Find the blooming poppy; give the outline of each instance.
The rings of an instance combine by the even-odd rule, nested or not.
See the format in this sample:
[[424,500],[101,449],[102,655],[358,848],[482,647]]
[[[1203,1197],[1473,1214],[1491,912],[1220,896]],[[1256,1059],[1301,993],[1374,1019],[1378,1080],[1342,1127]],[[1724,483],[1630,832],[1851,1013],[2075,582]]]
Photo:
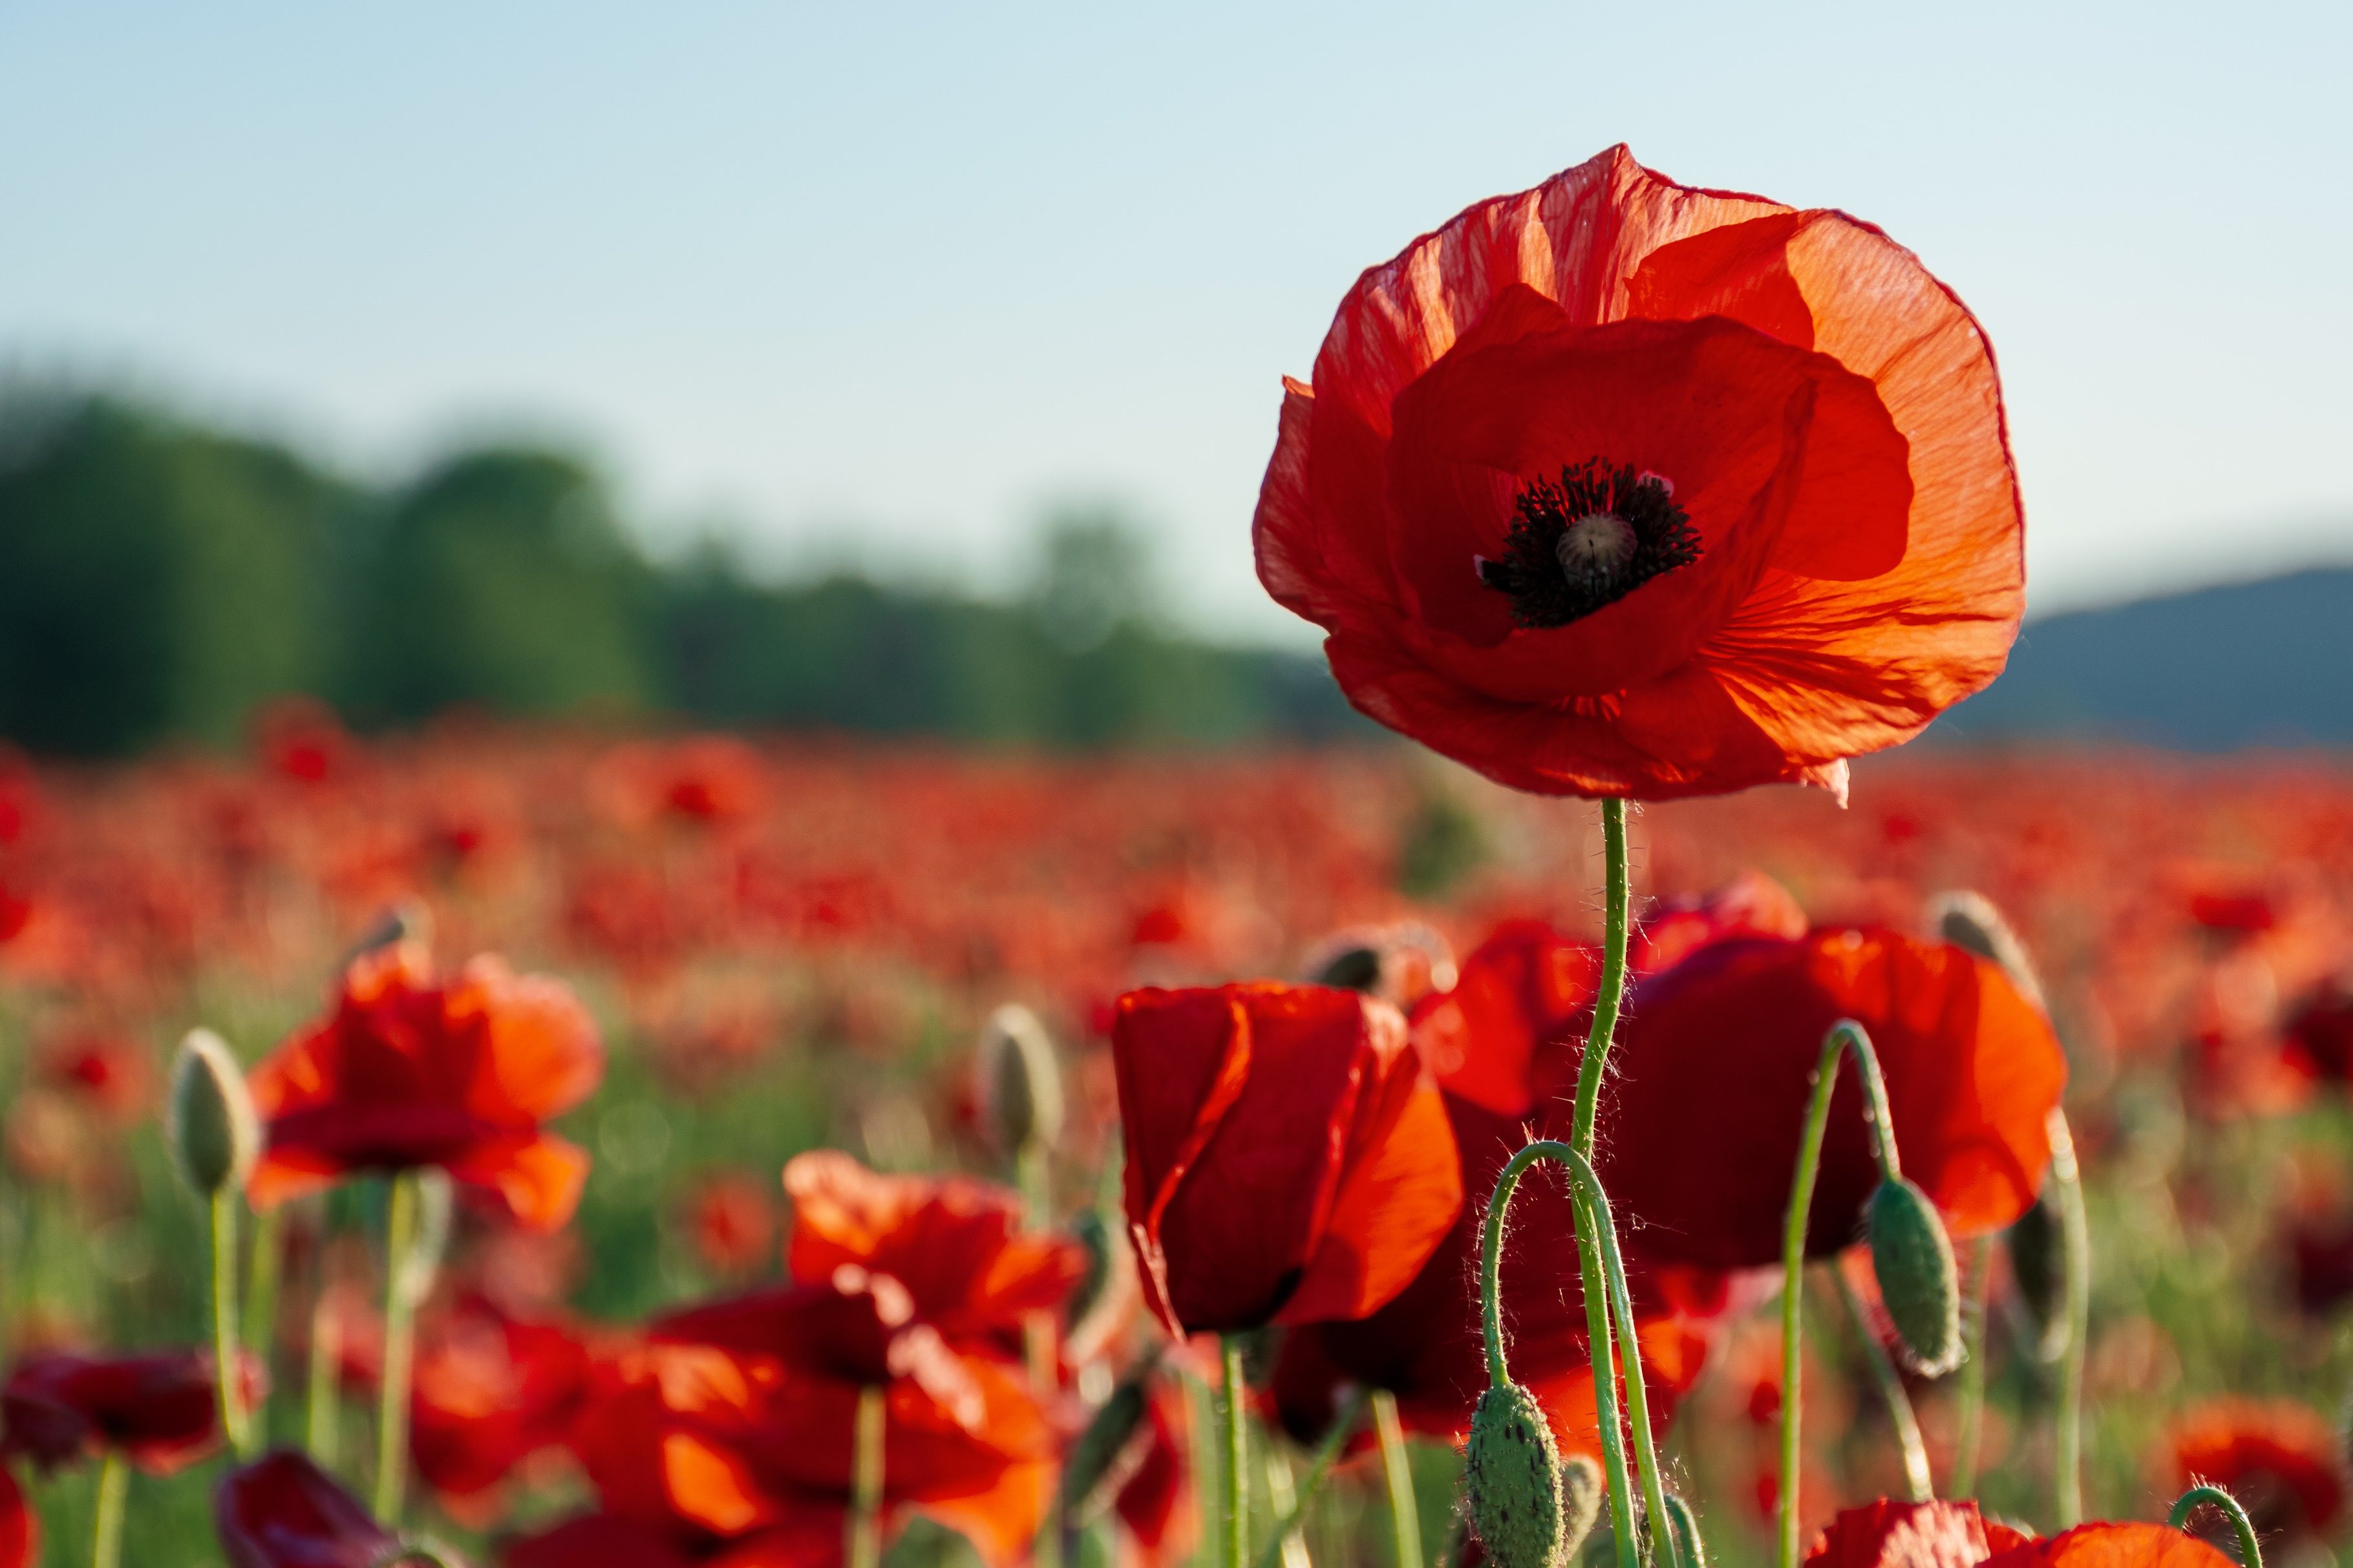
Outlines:
[[1995,1568],[2231,1568],[2233,1560],[2200,1538],[2155,1523],[2102,1521],[2080,1525],[2050,1538],[2031,1538],[1995,1552],[1983,1561]]
[[39,1515],[31,1508],[14,1473],[0,1468],[0,1568],[29,1568],[40,1559]]
[[[116,1357],[92,1357],[58,1351],[30,1355],[16,1364],[0,1394],[0,1421],[5,1421],[5,1450],[25,1455],[45,1470],[112,1450],[150,1474],[168,1475],[208,1457],[222,1443],[212,1354],[188,1350]],[[240,1352],[239,1375],[249,1404],[266,1386],[260,1362]]]
[[594,1022],[567,988],[551,978],[515,975],[497,958],[478,957],[453,978],[437,979],[423,944],[405,940],[365,953],[348,966],[332,1011],[299,1032],[250,1075],[256,1108],[268,1123],[267,1148],[248,1188],[253,1203],[263,1207],[360,1171],[442,1166],[459,1182],[495,1193],[521,1223],[551,1231],[569,1219],[586,1180],[588,1156],[577,1147],[543,1131],[542,1122],[584,1101],[602,1078],[604,1057]]
[[1085,1248],[1063,1237],[1023,1231],[1021,1199],[1010,1190],[967,1177],[881,1175],[838,1151],[816,1151],[797,1156],[784,1168],[784,1186],[795,1207],[787,1249],[788,1269],[797,1281],[829,1280],[845,1265],[891,1278],[907,1291],[915,1319],[956,1340],[1018,1331],[1027,1313],[1058,1308],[1088,1271]]
[[1411,1038],[1444,1090],[1501,1116],[1525,1115],[1535,1100],[1535,1059],[1540,1047],[1557,1042],[1593,1001],[1600,967],[1600,953],[1534,919],[1501,922],[1461,963],[1452,989],[1425,998],[1411,1014]]
[[2177,1492],[2201,1482],[2221,1486],[2243,1504],[2261,1535],[2329,1536],[2344,1510],[2347,1484],[2335,1435],[2323,1416],[2294,1401],[2223,1397],[2204,1402],[2178,1416],[2166,1432],[2164,1470],[2169,1489]]
[[479,1499],[499,1485],[515,1466],[537,1452],[565,1443],[586,1392],[590,1354],[579,1337],[563,1322],[514,1317],[483,1296],[471,1293],[451,1310],[427,1318],[419,1335],[412,1383],[411,1450],[418,1473],[449,1503]]
[[[1484,1202],[1466,1204],[1456,1223],[1413,1281],[1392,1300],[1362,1320],[1303,1324],[1286,1335],[1268,1390],[1277,1415],[1295,1437],[1310,1444],[1330,1426],[1343,1384],[1355,1384],[1392,1393],[1406,1429],[1460,1445],[1488,1381],[1476,1285]],[[1540,1166],[1523,1180],[1512,1205],[1499,1273],[1513,1378],[1537,1396],[1563,1451],[1600,1455],[1581,1281],[1568,1189]],[[1631,1253],[1629,1267],[1652,1417],[1662,1428],[1680,1396],[1694,1384],[1707,1355],[1713,1322],[1730,1302],[1723,1279],[1691,1269],[1657,1269]],[[1504,1164],[1527,1140],[1517,1122],[1451,1093],[1447,1098],[1466,1190],[1490,1194]]]
[[[1974,1235],[2010,1225],[2035,1197],[2049,1152],[2046,1121],[2064,1085],[2065,1062],[2047,1018],[2022,997],[1997,966],[1951,944],[1924,942],[1884,929],[1823,930],[1799,940],[1743,936],[1710,943],[1637,986],[1620,1028],[1618,1077],[1599,1170],[1620,1213],[1651,1255],[1723,1269],[1776,1262],[1814,1069],[1830,1026],[1851,1017],[1867,1029],[1883,1070],[1904,1172],[1936,1203],[1955,1234]],[[1810,1256],[1830,1256],[1854,1241],[1862,1207],[1877,1180],[1853,1068],[1841,1061],[1807,1237]]]
[[216,1534],[230,1568],[375,1568],[396,1561],[402,1542],[346,1490],[303,1454],[280,1450],[233,1471],[216,1488],[214,1501]]
[[1442,1100],[1394,1007],[1351,991],[1259,983],[1203,989],[1134,991],[1120,998],[1113,1032],[1113,1055],[1125,1141],[1124,1206],[1148,1300],[1172,1332],[1217,1331],[1366,1315],[1405,1289],[1455,1220],[1463,1199],[1459,1168]]
[[1974,1500],[1902,1501],[1883,1498],[1840,1512],[1811,1543],[1804,1560],[1809,1568],[1972,1568],[1994,1553],[2029,1542],[2032,1538],[2009,1526],[1984,1519]]
[[1845,214],[1682,186],[1642,168],[1621,145],[1524,194],[1481,202],[1361,278],[1342,302],[1307,384],[1289,380],[1253,529],[1259,576],[1278,602],[1324,628],[1334,676],[1365,713],[1507,784],[1541,793],[1666,798],[1796,779],[1841,785],[1846,758],[1901,742],[2000,671],[2023,608],[2022,522],[1992,352],[1972,315],[1908,250]]

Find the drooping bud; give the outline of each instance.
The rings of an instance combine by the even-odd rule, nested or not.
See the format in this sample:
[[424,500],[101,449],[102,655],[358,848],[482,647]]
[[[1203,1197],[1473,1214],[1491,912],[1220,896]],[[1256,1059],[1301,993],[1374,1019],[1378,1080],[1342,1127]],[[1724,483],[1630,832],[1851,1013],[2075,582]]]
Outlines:
[[1600,1465],[1589,1455],[1580,1453],[1568,1456],[1560,1466],[1560,1478],[1563,1504],[1563,1556],[1573,1557],[1586,1542],[1600,1518],[1607,1494]]
[[2046,1364],[2056,1362],[2065,1351],[2070,1328],[2062,1307],[2063,1286],[2062,1224],[2051,1202],[2044,1196],[2027,1208],[2005,1235],[2016,1291],[2021,1337],[2028,1353]]
[[1143,1422],[1149,1405],[1143,1374],[1123,1380],[1097,1411],[1069,1452],[1062,1474],[1062,1504],[1067,1522],[1077,1526],[1091,1522],[1107,1509],[1134,1471],[1139,1437],[1147,1436]]
[[2046,1000],[2037,973],[2021,941],[1992,901],[1976,891],[1962,889],[1942,892],[1929,899],[1926,913],[1929,930],[1936,939],[1955,944],[1998,965],[2019,992],[2039,1009],[2047,1010]]
[[1960,1330],[1958,1270],[1949,1237],[1932,1201],[1910,1180],[1883,1181],[1873,1193],[1867,1208],[1867,1227],[1873,1266],[1883,1304],[1908,1363],[1923,1376],[1940,1377],[1959,1365],[1963,1352]]
[[1474,1412],[1467,1449],[1465,1476],[1472,1523],[1494,1568],[1558,1568],[1567,1551],[1567,1511],[1562,1465],[1546,1417],[1535,1397],[1518,1383],[1492,1384]]
[[1015,1003],[997,1008],[984,1026],[979,1053],[980,1084],[986,1124],[1001,1148],[1013,1152],[1033,1144],[1051,1147],[1060,1137],[1064,1114],[1062,1086],[1053,1047],[1041,1023],[1029,1009]]
[[193,1029],[180,1044],[173,1068],[167,1131],[174,1161],[183,1178],[196,1194],[206,1197],[243,1186],[260,1152],[260,1130],[243,1072],[222,1039],[208,1029]]
[[431,942],[433,925],[430,910],[418,900],[404,900],[385,908],[353,942],[343,956],[345,965],[376,950],[407,941]]

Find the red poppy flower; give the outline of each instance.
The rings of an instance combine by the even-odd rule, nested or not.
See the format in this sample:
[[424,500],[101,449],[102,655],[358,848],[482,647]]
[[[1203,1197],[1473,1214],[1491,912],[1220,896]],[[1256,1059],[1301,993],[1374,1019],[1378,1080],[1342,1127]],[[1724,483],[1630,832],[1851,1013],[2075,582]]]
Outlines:
[[2341,982],[2331,982],[2306,997],[2296,1008],[2283,1029],[2290,1060],[2301,1070],[2314,1078],[2339,1082],[2353,1081],[2353,992]]
[[[1776,1262],[1814,1067],[1830,1026],[1852,1017],[1867,1028],[1884,1072],[1904,1171],[1934,1199],[1957,1235],[1971,1235],[2010,1225],[2034,1198],[2049,1153],[2046,1121],[2064,1086],[2064,1060],[2050,1025],[1994,965],[1949,944],[1929,944],[1884,930],[1838,930],[1789,940],[1742,936],[1709,944],[1637,987],[1620,1029],[1616,1088],[1599,1171],[1621,1214],[1651,1255],[1723,1269]],[[1819,1172],[1808,1242],[1810,1256],[1828,1256],[1852,1244],[1875,1175],[1853,1070],[1841,1063]]]
[[657,1535],[691,1562],[780,1562],[831,1533],[837,1552],[854,1458],[856,1413],[861,1388],[881,1387],[885,1398],[884,1501],[892,1518],[917,1511],[964,1532],[994,1568],[1018,1561],[1041,1523],[1051,1488],[1053,1434],[1012,1357],[959,1351],[915,1317],[913,1298],[893,1280],[844,1264],[830,1281],[757,1291],[656,1320],[649,1341],[604,1364],[573,1440],[609,1516]]
[[1990,1568],[2231,1568],[2233,1560],[2202,1540],[2162,1525],[2138,1522],[2093,1522],[2075,1527],[2053,1537],[2031,1539],[1996,1552],[1985,1560]]
[[830,1280],[845,1264],[892,1279],[909,1293],[915,1319],[958,1341],[1018,1330],[1027,1313],[1058,1308],[1088,1270],[1085,1249],[1063,1237],[1023,1232],[1021,1199],[1012,1191],[968,1178],[879,1175],[839,1151],[816,1151],[798,1156],[786,1166],[783,1180],[796,1210],[786,1257],[791,1276],[803,1282]]
[[29,1505],[14,1474],[0,1468],[0,1568],[30,1568],[39,1560],[41,1542],[38,1515]]
[[[58,1351],[32,1355],[18,1362],[0,1393],[0,1420],[5,1420],[5,1450],[26,1455],[45,1470],[114,1450],[149,1474],[168,1475],[209,1456],[221,1443],[212,1356],[194,1350],[100,1359]],[[240,1352],[239,1371],[249,1403],[267,1384],[260,1363]]]
[[1395,1008],[1349,991],[1262,983],[1208,989],[1134,991],[1120,998],[1112,1047],[1126,1146],[1124,1204],[1148,1300],[1173,1333],[1365,1316],[1405,1289],[1455,1220],[1463,1198],[1459,1168],[1442,1100]]
[[2200,1481],[2221,1486],[2241,1501],[2262,1535],[2330,1536],[2345,1508],[2346,1480],[2335,1435],[2324,1417],[2295,1401],[2225,1397],[2208,1401],[2182,1414],[2170,1425],[2166,1440],[2169,1489],[2178,1492]]
[[296,1034],[251,1075],[255,1106],[268,1122],[268,1146],[248,1188],[256,1205],[266,1206],[360,1171],[441,1165],[459,1182],[495,1192],[521,1223],[552,1230],[568,1220],[586,1181],[586,1152],[542,1130],[542,1122],[582,1102],[603,1075],[603,1054],[594,1022],[565,985],[542,976],[516,976],[494,957],[476,958],[455,978],[437,982],[424,946],[405,941],[362,955],[346,971],[333,1011]]
[[230,1568],[375,1568],[394,1559],[401,1544],[365,1508],[303,1454],[280,1450],[230,1473],[216,1489],[214,1503],[217,1537]]
[[411,1449],[418,1472],[446,1500],[475,1498],[497,1486],[516,1465],[537,1452],[565,1443],[586,1392],[589,1359],[586,1348],[567,1325],[512,1317],[486,1298],[475,1294],[460,1300],[454,1310],[427,1319],[419,1338],[413,1374]]
[[1580,1014],[1592,1006],[1601,960],[1597,951],[1560,934],[1541,920],[1503,921],[1461,964],[1452,990],[1426,998],[1412,1013],[1411,1037],[1442,1089],[1506,1118],[1525,1115],[1535,1102],[1535,1058],[1540,1047],[1559,1041]]
[[[1276,1412],[1293,1436],[1311,1444],[1331,1425],[1343,1384],[1356,1384],[1391,1392],[1407,1429],[1459,1445],[1488,1380],[1475,1289],[1484,1204],[1466,1204],[1457,1222],[1414,1280],[1390,1302],[1363,1320],[1304,1324],[1287,1334],[1269,1386]],[[1525,1180],[1514,1201],[1500,1272],[1513,1377],[1536,1395],[1564,1450],[1600,1455],[1580,1275],[1567,1188],[1541,1168]],[[1714,1320],[1729,1302],[1723,1280],[1693,1269],[1656,1269],[1630,1253],[1629,1264],[1652,1418],[1662,1429],[1703,1368]],[[1450,1094],[1448,1101],[1466,1191],[1489,1193],[1502,1167],[1526,1139],[1517,1121]]]
[[2022,609],[2022,526],[1993,356],[1975,319],[1906,249],[1847,215],[1672,184],[1617,147],[1531,191],[1479,204],[1362,277],[1342,303],[1307,385],[1287,380],[1277,445],[1261,494],[1253,532],[1260,579],[1280,603],[1324,627],[1334,675],[1360,710],[1507,784],[1544,793],[1667,798],[1799,779],[1837,783],[1846,758],[1901,742],[2000,671]]
[[1630,961],[1635,974],[1644,975],[1662,971],[1707,943],[1740,934],[1795,938],[1805,936],[1810,924],[1801,907],[1782,885],[1753,870],[1703,896],[1672,900],[1643,921]]
[[1975,1501],[1901,1501],[1883,1498],[1840,1512],[1812,1542],[1804,1560],[1810,1568],[1973,1568],[1994,1553],[2030,1542],[2032,1538],[2002,1523],[1984,1520]]

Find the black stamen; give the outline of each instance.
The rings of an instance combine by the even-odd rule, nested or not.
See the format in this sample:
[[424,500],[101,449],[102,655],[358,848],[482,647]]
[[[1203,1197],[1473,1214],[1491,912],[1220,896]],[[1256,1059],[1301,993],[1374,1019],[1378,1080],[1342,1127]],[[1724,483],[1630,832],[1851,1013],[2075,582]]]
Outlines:
[[[1522,627],[1546,628],[1568,624],[1620,599],[1649,580],[1698,559],[1702,541],[1662,479],[1627,465],[1609,466],[1598,457],[1561,468],[1558,483],[1539,478],[1521,489],[1502,560],[1481,560],[1477,565],[1482,583],[1510,596],[1514,622]],[[1597,515],[1617,519],[1631,532],[1631,547],[1620,560],[1571,567],[1562,562],[1562,540],[1579,521]]]

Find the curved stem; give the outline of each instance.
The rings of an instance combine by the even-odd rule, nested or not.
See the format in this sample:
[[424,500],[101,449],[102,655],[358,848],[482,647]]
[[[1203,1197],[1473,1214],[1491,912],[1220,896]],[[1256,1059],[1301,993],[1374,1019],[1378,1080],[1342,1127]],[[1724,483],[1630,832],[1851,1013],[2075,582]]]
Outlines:
[[1308,1510],[1336,1460],[1358,1427],[1367,1401],[1367,1391],[1361,1386],[1351,1388],[1314,1454],[1305,1476],[1297,1481],[1294,1500],[1282,1516],[1271,1541],[1260,1552],[1251,1568],[1271,1568],[1282,1554],[1285,1542],[1297,1536]]
[[1974,1498],[1982,1436],[1987,1371],[1986,1361],[1988,1336],[1986,1321],[1993,1259],[1994,1235],[1989,1232],[1977,1239],[1973,1252],[1970,1301],[1963,1327],[1968,1339],[1957,1394],[1958,1409],[1956,1458],[1947,1490],[1953,1498]]
[[1841,1019],[1830,1028],[1810,1080],[1811,1089],[1784,1226],[1782,1320],[1783,1361],[1778,1556],[1779,1568],[1797,1568],[1800,1554],[1799,1503],[1802,1404],[1802,1276],[1810,1208],[1841,1055],[1852,1049],[1864,1089],[1866,1116],[1883,1179],[1894,1180],[1900,1173],[1883,1079],[1866,1031],[1855,1021]]
[[1841,1299],[1862,1344],[1865,1359],[1885,1405],[1897,1437],[1905,1473],[1909,1500],[1919,1502],[1933,1500],[1934,1493],[1930,1467],[1917,1418],[1895,1366],[1872,1326],[1864,1306],[1842,1269],[1832,1267]]
[[241,1199],[233,1188],[226,1185],[212,1194],[210,1201],[212,1247],[214,1339],[219,1416],[225,1436],[239,1460],[251,1457],[252,1439],[244,1403],[238,1349],[236,1284],[237,1237],[236,1205]]
[[94,1568],[119,1568],[130,1472],[128,1465],[120,1452],[110,1447],[103,1458],[98,1477],[94,1515],[91,1561]]
[[2084,1382],[2090,1300],[2090,1238],[2079,1168],[2070,1130],[2063,1111],[2054,1107],[2049,1117],[2052,1179],[2058,1190],[2063,1226],[2064,1298],[2069,1336],[2062,1364],[2057,1417],[2055,1503],[2059,1525],[2063,1530],[2080,1522],[2084,1511],[2081,1478]]
[[1666,1499],[1681,1568],[1706,1568],[1705,1552],[1695,1514],[1687,1500],[1678,1494],[1669,1493]]
[[1407,1447],[1394,1394],[1385,1389],[1375,1392],[1372,1400],[1390,1505],[1397,1568],[1428,1568],[1422,1560],[1418,1507]]
[[414,1302],[410,1287],[410,1255],[414,1248],[417,1203],[416,1173],[404,1169],[391,1179],[387,1221],[385,1334],[377,1436],[377,1468],[373,1511],[385,1525],[396,1527],[404,1505],[411,1377],[414,1348]]
[[879,1568],[881,1555],[881,1515],[887,1430],[887,1410],[884,1389],[870,1384],[860,1389],[855,1418],[850,1500],[845,1521],[846,1568]]
[[1226,1335],[1221,1342],[1223,1371],[1220,1413],[1224,1456],[1221,1478],[1226,1568],[1242,1568],[1248,1560],[1248,1521],[1245,1504],[1244,1469],[1247,1455],[1245,1390],[1242,1342],[1238,1336]]
[[2168,1527],[2182,1531],[2190,1516],[2199,1506],[2212,1506],[2223,1513],[2232,1524],[2239,1546],[2242,1568],[2261,1568],[2262,1559],[2254,1526],[2243,1507],[2231,1493],[2217,1486],[2200,1483],[2183,1493],[2175,1502],[2168,1516]]

